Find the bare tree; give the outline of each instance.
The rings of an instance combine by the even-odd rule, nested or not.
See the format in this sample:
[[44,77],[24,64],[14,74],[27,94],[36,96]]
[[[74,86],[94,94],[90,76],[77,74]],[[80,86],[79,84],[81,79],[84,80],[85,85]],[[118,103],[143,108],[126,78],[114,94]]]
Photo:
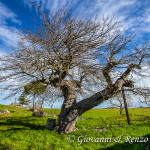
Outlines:
[[43,98],[40,97],[37,102],[37,107],[41,109],[43,108],[44,104],[44,98],[45,100],[44,96]]
[[[122,115],[122,112],[125,107],[122,95],[122,93],[119,93],[115,96],[117,97],[112,98],[111,100],[110,98],[109,105],[108,107],[113,108],[117,108],[119,111],[120,115]],[[127,104],[128,107],[131,107],[133,102],[132,100],[132,96],[130,94],[126,94]]]
[[[4,56],[0,59],[2,64],[0,71],[6,73],[0,78],[1,83],[13,78],[21,80],[23,85],[24,83],[39,82],[61,89],[64,99],[57,125],[55,128],[60,133],[69,133],[75,129],[75,124],[80,115],[98,105],[99,105],[110,98],[114,97],[121,91],[123,86],[125,90],[133,90],[134,84],[132,76],[132,72],[142,75],[137,71],[149,63],[149,48],[150,50],[149,43],[144,44],[140,43],[139,45],[132,41],[134,37],[131,35],[126,35],[119,23],[119,22],[108,17],[103,18],[99,21],[95,20],[90,20],[80,19],[76,16],[70,14],[68,10],[60,10],[54,13],[50,12],[51,14],[43,12],[40,8],[36,10],[40,13],[41,21],[36,24],[36,32],[28,31],[25,33],[20,34],[20,40],[18,43],[18,48],[16,49],[10,54]],[[90,91],[93,86],[97,87],[97,91],[90,96],[78,102],[77,101],[78,93],[82,93],[85,89]]]
[[150,106],[150,88],[143,88],[142,90],[138,91],[135,92],[136,95],[138,92],[139,98],[139,103],[144,104],[146,104],[149,108]]
[[52,110],[53,110],[53,106],[55,102],[60,102],[58,101],[62,100],[62,95],[61,91],[57,88],[51,87],[53,86],[48,86],[46,91],[41,95],[40,96],[41,101],[44,103],[45,103],[45,105],[49,106],[51,110],[50,111],[50,115],[52,116],[53,115]]

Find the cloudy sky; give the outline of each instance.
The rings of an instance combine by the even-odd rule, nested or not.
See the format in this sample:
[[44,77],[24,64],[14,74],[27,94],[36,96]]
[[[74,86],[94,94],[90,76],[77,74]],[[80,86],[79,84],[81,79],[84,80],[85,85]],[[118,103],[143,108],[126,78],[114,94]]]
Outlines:
[[[55,11],[60,8],[67,6],[69,6],[71,12],[76,15],[76,14],[80,16],[81,17],[90,19],[95,18],[96,14],[99,20],[102,16],[108,15],[113,16],[121,21],[124,26],[124,27],[128,33],[132,33],[136,34],[137,38],[137,40],[141,41],[150,39],[150,0],[34,0],[38,5],[42,5],[43,6],[47,9],[51,11]],[[11,51],[11,47],[16,45],[16,40],[18,39],[18,35],[14,32],[21,32],[25,29],[33,30],[34,29],[34,25],[33,20],[34,18],[38,19],[38,18],[35,14],[33,9],[30,4],[30,1],[33,2],[33,0],[0,0],[0,54]]]

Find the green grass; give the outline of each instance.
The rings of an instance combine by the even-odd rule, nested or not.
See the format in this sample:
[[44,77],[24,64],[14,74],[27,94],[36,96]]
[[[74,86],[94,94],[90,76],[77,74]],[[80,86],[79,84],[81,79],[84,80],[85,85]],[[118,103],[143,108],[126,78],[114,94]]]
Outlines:
[[[125,112],[123,112],[123,116],[119,115],[119,111],[116,109],[94,109],[87,112],[82,115],[81,118],[86,118],[86,120],[78,120],[76,124],[78,131],[71,132],[67,135],[60,135],[55,131],[46,130],[45,126],[48,116],[44,117],[32,117],[32,112],[27,110],[23,108],[18,108],[4,105],[0,105],[0,109],[7,109],[12,112],[8,115],[0,115],[0,150],[6,147],[10,147],[14,150],[102,150],[142,150],[146,149],[146,143],[138,143],[136,142],[132,144],[124,141],[127,136],[131,136],[132,138],[141,137],[150,137],[150,108],[143,108],[129,109],[130,116],[131,120],[131,125],[127,125],[126,119]],[[100,138],[104,137],[111,138],[111,142],[87,142],[88,138]],[[72,140],[75,136],[75,141],[71,143],[67,141],[67,136],[70,135]],[[113,140],[122,135],[120,142],[116,143]],[[56,110],[55,113],[57,116],[60,112],[60,110]],[[44,109],[45,112],[50,112],[50,109]],[[80,136],[79,141],[83,140],[82,143],[77,141]],[[84,137],[86,139],[84,142]]]

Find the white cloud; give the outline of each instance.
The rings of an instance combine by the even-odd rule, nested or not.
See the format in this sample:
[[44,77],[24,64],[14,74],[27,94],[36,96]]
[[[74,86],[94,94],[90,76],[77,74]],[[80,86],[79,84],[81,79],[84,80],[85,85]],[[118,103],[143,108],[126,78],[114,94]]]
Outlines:
[[0,2],[0,25],[3,24],[1,25],[7,24],[7,20],[9,19],[13,22],[19,24],[21,24],[21,21],[17,19],[17,15],[8,8],[3,4]]
[[8,46],[16,46],[17,45],[17,41],[19,37],[20,36],[16,33],[18,32],[19,34],[19,32],[16,28],[5,26],[0,26],[0,40],[1,40]]
[[150,21],[150,12],[149,8],[147,9],[146,9],[142,12],[140,16],[135,16],[129,19],[130,27],[131,27],[131,31],[135,31],[137,33],[135,34],[145,33],[149,33],[150,31],[150,25],[149,27]]
[[[72,10],[73,14],[77,14],[81,17],[88,18],[92,18],[96,15],[100,18],[105,15],[113,15],[119,20],[123,23],[125,29],[140,35],[142,31],[144,33],[149,33],[150,31],[150,25],[149,27],[150,19],[150,9],[149,0],[142,1],[138,0],[91,0],[82,0],[84,1],[76,0],[50,0],[46,0],[48,1],[43,0],[39,0],[35,1],[36,0],[32,0],[30,1],[35,2],[39,5],[42,5],[49,10],[53,10],[54,11],[65,6],[70,6]],[[29,5],[29,0],[24,0],[24,4],[25,3]]]
[[[116,0],[109,0],[107,1],[103,1],[103,3],[99,3],[99,0],[96,6],[102,9],[101,10],[102,15],[109,14],[109,15],[113,14],[121,16],[119,15],[121,14],[118,14],[120,10],[124,8],[124,7],[128,7],[129,8],[128,6],[131,6],[135,4],[136,0],[131,0],[133,1],[127,0],[126,1],[118,0],[120,1]],[[122,14],[124,14],[127,12],[122,12]]]
[[11,10],[6,6],[0,2],[0,40],[6,45],[2,45],[3,47],[10,46],[16,46],[17,43],[16,42],[18,39],[18,35],[19,34],[15,33],[19,31],[14,27],[7,26],[10,25],[7,22],[8,20],[12,22],[20,25],[21,23],[21,21],[17,19],[17,15]]
[[136,83],[136,86],[139,87],[149,87],[150,89],[150,67],[149,66],[145,66],[141,68],[143,69],[140,70],[140,74],[144,75],[143,76],[139,76],[134,74],[134,72],[132,75]]
[[28,5],[31,9],[32,8],[30,4],[30,2],[36,2],[36,3],[38,6],[41,5],[45,7],[46,9],[56,11],[58,9],[63,7],[64,6],[73,6],[78,2],[80,1],[78,0],[46,0],[48,1],[42,0],[35,0],[37,1],[33,0],[24,0],[24,4]]

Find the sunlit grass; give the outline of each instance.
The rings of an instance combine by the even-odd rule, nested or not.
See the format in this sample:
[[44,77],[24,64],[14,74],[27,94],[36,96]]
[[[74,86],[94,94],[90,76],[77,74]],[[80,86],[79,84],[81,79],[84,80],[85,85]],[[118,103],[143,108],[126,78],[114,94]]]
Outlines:
[[[85,113],[80,117],[85,119],[83,120],[78,120],[76,124],[78,130],[67,135],[59,135],[56,131],[50,131],[45,128],[46,121],[49,116],[43,117],[32,117],[32,112],[23,108],[19,108],[8,106],[0,105],[0,109],[7,109],[12,112],[8,115],[0,115],[0,149],[10,146],[14,150],[58,150],[88,150],[109,149],[120,150],[124,149],[131,150],[142,150],[146,149],[146,143],[135,143],[131,144],[126,142],[125,141],[126,136],[137,137],[141,137],[146,136],[147,138],[150,134],[150,108],[143,108],[129,109],[130,117],[131,121],[131,125],[127,125],[126,117],[124,110],[122,116],[117,109],[93,109]],[[86,142],[78,143],[78,137],[80,136],[93,138],[102,137],[112,137],[112,142],[109,143],[105,142]],[[75,135],[75,141],[71,143],[66,140],[68,135]],[[113,139],[122,135],[122,138],[119,143],[115,143]],[[59,109],[54,110],[56,115],[60,113]],[[51,111],[48,109],[43,110],[48,113]]]

